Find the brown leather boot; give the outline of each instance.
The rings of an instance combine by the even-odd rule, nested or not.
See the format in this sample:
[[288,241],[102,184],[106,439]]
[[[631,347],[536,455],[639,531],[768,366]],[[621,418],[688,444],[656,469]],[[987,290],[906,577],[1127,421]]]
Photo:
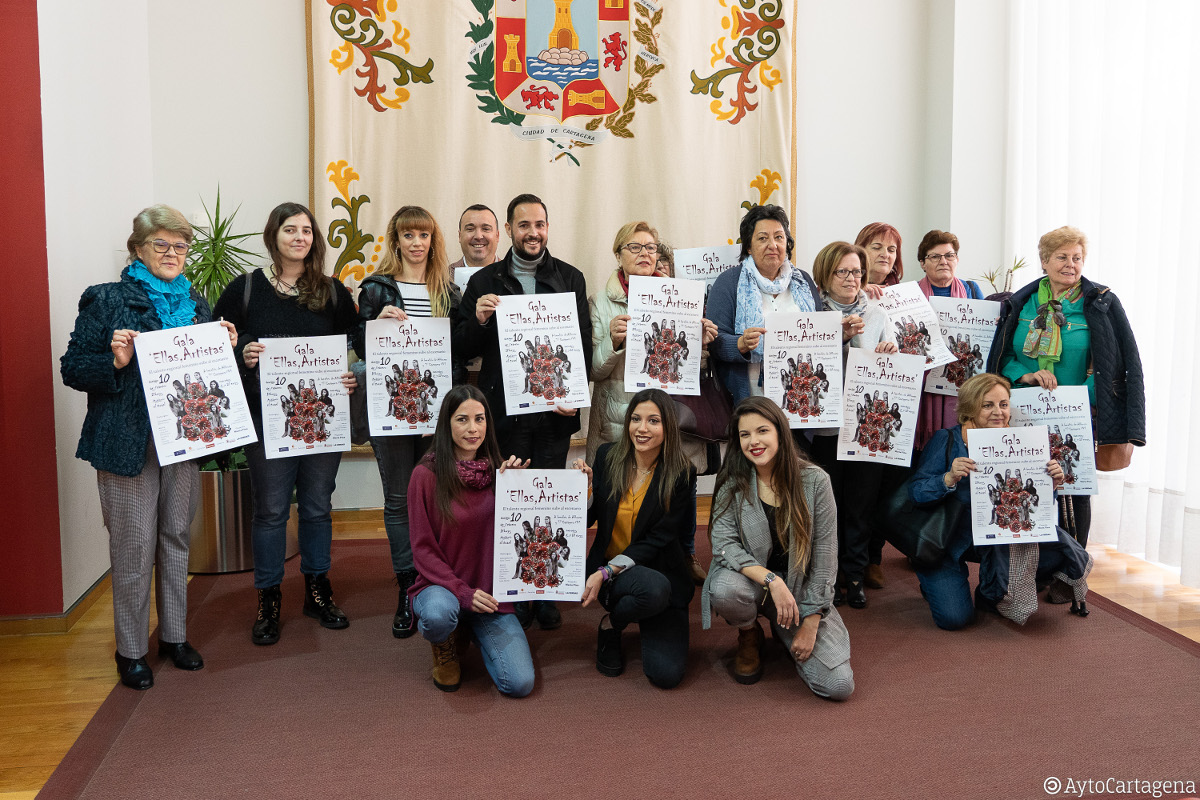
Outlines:
[[456,691],[461,683],[461,672],[458,648],[458,632],[456,629],[443,643],[432,643],[433,665],[431,674],[436,687],[443,691],[450,692]]
[[746,685],[752,684],[758,681],[763,674],[762,653],[765,640],[764,634],[756,619],[751,629],[739,630],[737,647],[733,662],[733,676],[737,682]]
[[877,564],[868,564],[864,578],[864,583],[867,588],[874,589],[882,589],[885,585],[884,575],[881,566]]

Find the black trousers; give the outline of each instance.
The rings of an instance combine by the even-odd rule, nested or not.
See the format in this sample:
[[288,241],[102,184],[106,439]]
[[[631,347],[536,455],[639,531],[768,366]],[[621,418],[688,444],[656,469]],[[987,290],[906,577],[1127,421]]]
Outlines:
[[838,461],[836,457],[838,436],[814,436],[811,452],[813,460],[829,474],[838,512],[838,562],[840,570],[849,582],[861,582],[870,559],[872,531],[869,519],[880,498],[886,465],[862,462]]
[[639,624],[643,672],[652,684],[661,688],[673,688],[682,681],[686,667],[689,638],[688,612],[686,607],[678,608],[671,605],[671,587],[668,578],[660,572],[645,566],[636,565],[622,571],[603,587],[598,598],[605,609],[609,611],[613,628],[619,631],[633,623]]

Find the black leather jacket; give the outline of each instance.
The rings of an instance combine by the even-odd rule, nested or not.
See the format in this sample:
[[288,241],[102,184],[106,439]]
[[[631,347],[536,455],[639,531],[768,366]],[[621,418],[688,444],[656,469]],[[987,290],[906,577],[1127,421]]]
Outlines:
[[[405,310],[404,302],[395,280],[390,276],[372,274],[365,279],[360,286],[358,300],[359,322],[352,334],[352,344],[359,358],[365,360],[365,331],[366,323],[377,318],[384,307],[390,305]],[[467,359],[463,358],[452,336],[451,343],[452,381],[456,385],[467,382]],[[452,328],[457,314],[457,309],[462,297],[461,289],[451,281],[449,290],[450,300],[449,316]]]

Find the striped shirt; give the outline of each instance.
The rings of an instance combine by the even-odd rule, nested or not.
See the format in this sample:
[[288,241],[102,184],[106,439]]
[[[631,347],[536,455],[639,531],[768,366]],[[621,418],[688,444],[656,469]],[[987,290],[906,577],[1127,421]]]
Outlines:
[[404,310],[408,316],[419,317],[432,317],[431,303],[427,287],[423,284],[402,282],[397,281],[397,286],[404,303]]

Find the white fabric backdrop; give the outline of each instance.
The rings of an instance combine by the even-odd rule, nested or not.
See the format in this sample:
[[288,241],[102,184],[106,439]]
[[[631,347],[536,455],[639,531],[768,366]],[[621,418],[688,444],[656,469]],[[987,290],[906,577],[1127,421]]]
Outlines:
[[1010,73],[1006,252],[1026,256],[1035,269],[1017,273],[1018,279],[1040,277],[1035,251],[1040,234],[1067,223],[1083,229],[1090,239],[1084,274],[1116,291],[1130,317],[1146,371],[1148,446],[1136,449],[1130,468],[1105,475],[1095,505],[1091,541],[1113,544],[1123,552],[1181,568],[1181,583],[1200,588],[1200,427],[1193,408],[1200,393],[1200,372],[1197,368],[1197,275],[1200,270],[1200,97],[1200,4],[1185,0],[1128,3],[1117,0],[1014,0],[1011,5]]

